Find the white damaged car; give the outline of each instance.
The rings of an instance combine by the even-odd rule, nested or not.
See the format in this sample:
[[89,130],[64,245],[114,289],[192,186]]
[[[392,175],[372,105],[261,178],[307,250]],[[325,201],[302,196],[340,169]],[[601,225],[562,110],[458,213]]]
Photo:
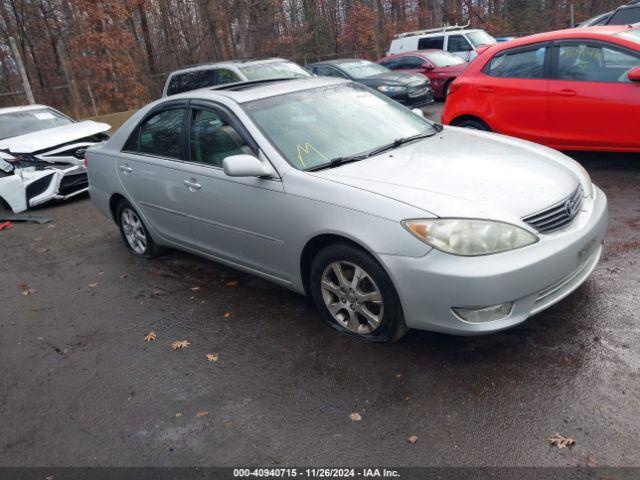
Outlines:
[[0,108],[0,202],[17,213],[52,200],[64,200],[88,191],[88,183],[84,159],[84,153],[87,147],[108,139],[109,124],[90,121],[77,122],[51,107],[40,105]]

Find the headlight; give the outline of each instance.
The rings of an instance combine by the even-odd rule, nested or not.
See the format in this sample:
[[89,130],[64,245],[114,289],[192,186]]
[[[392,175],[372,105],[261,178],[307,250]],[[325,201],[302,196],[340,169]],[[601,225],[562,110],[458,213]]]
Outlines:
[[464,256],[473,256],[493,254],[523,247],[537,242],[538,238],[527,230],[513,225],[496,221],[452,218],[450,219],[428,219],[406,220],[401,223],[409,232],[425,243],[437,249],[447,253]]
[[593,197],[594,197],[594,190],[592,182],[589,174],[586,170],[579,162],[575,162],[578,168],[581,172],[587,184],[587,188],[586,192],[588,196]]
[[405,91],[407,87],[403,86],[379,85],[377,88],[379,91],[389,93],[397,93]]

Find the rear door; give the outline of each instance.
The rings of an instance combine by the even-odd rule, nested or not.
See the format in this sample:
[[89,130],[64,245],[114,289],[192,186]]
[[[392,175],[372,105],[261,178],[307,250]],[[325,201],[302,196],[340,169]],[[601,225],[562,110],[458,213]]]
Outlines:
[[497,132],[522,138],[541,143],[546,143],[549,135],[549,112],[548,97],[549,81],[548,77],[549,45],[545,44],[535,44],[499,52],[487,63],[474,82],[474,90],[479,111],[492,129]]
[[190,191],[191,197],[189,211],[193,218],[193,227],[200,249],[217,257],[281,278],[285,261],[284,242],[282,236],[285,220],[283,215],[284,193],[282,182],[278,179],[250,177],[228,177],[223,170],[223,160],[228,156],[242,154],[260,155],[257,146],[233,114],[225,107],[205,102],[192,101],[189,113],[189,127],[187,135],[190,161],[184,163],[182,180]]
[[640,53],[610,43],[592,40],[568,40],[556,43],[553,52],[553,61],[552,78],[550,82],[550,143],[559,148],[601,148],[640,149],[640,135],[638,135],[638,125],[640,121],[640,83],[628,81],[627,74],[632,68],[640,66]]
[[128,198],[153,230],[169,241],[192,247],[196,245],[189,219],[188,205],[190,200],[189,193],[183,184],[182,164],[186,155],[184,144],[187,108],[185,101],[169,102],[150,112],[135,130],[127,141],[116,163],[117,174]]

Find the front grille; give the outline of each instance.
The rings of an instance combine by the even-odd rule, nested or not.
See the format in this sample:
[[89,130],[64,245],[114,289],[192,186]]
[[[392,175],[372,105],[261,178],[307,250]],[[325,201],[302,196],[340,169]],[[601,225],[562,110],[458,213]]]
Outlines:
[[88,187],[88,177],[86,173],[79,173],[81,174],[68,175],[63,177],[59,189],[59,193],[64,196],[66,196],[78,191],[84,189]]
[[579,212],[582,206],[583,194],[582,188],[579,186],[571,195],[560,202],[540,212],[522,218],[523,221],[528,224],[541,233],[550,233],[561,229],[570,224]]

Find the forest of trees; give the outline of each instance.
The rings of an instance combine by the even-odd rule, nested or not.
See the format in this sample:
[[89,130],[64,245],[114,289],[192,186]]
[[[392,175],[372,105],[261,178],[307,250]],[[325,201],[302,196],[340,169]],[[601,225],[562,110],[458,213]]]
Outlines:
[[574,6],[576,22],[627,3],[623,0],[209,0],[0,0],[0,106],[20,105],[26,102],[8,38],[14,37],[26,68],[36,101],[54,106],[71,115],[80,117],[137,108],[158,96],[167,73],[185,65],[236,58],[280,56],[302,63],[316,59],[343,56],[373,58],[384,55],[394,34],[407,30],[467,22],[498,35],[522,35],[568,27],[570,23],[570,4]]

